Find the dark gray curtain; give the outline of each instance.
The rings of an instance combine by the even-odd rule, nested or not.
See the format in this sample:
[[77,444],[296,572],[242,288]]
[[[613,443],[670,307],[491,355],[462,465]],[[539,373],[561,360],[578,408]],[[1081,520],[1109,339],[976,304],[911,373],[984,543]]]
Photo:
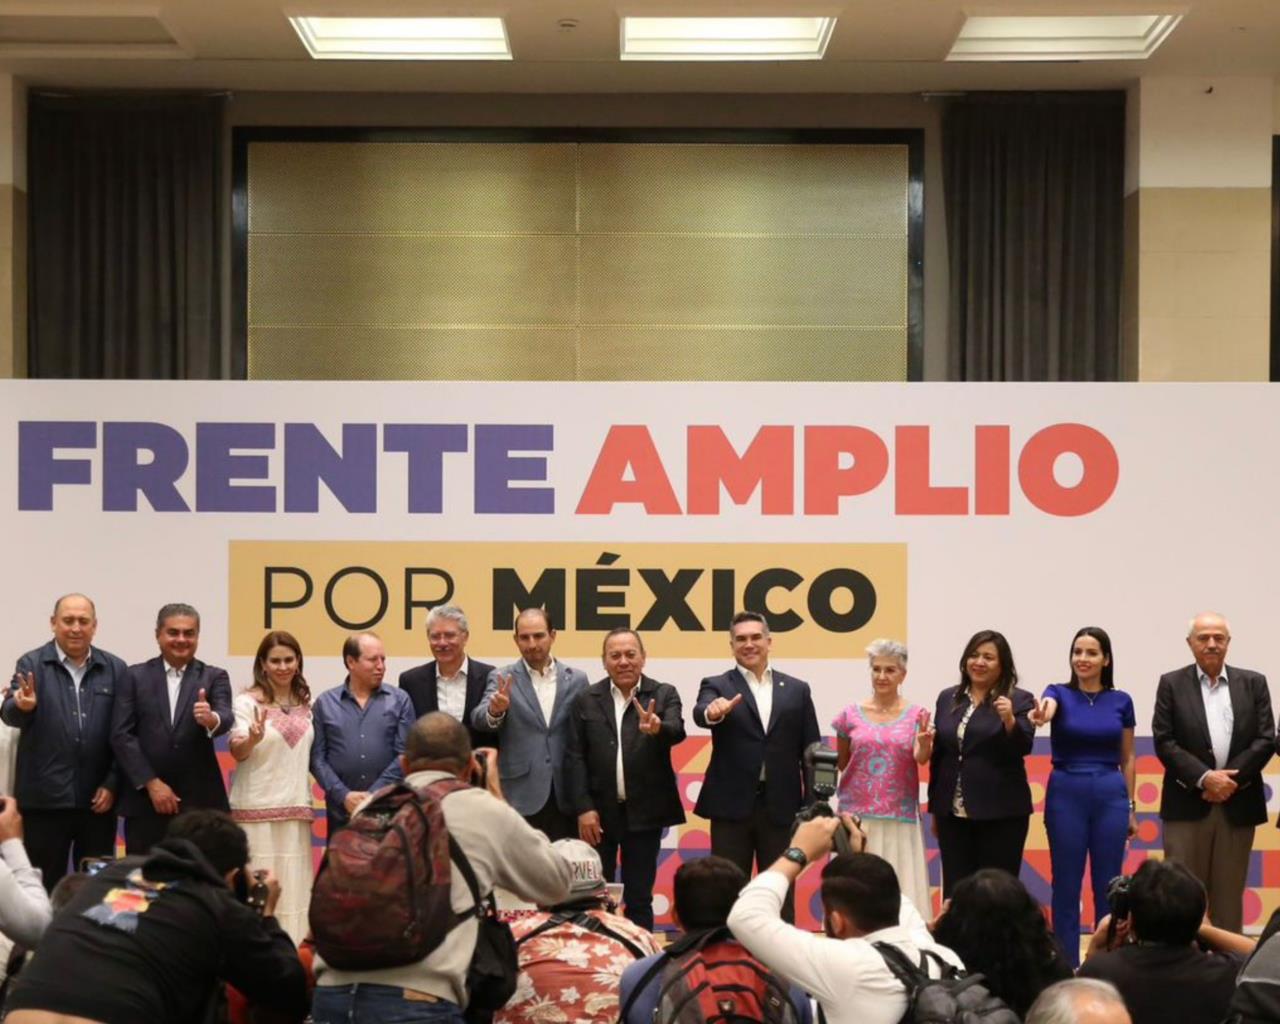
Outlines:
[[1120,312],[1123,248],[1124,98],[1122,93],[974,95],[953,101],[943,118],[943,150],[950,279],[949,328],[949,374],[954,380],[1115,380],[1120,374]]
[[223,99],[209,96],[73,96],[32,93],[29,102],[29,364],[31,377],[212,379],[222,375],[220,191]]

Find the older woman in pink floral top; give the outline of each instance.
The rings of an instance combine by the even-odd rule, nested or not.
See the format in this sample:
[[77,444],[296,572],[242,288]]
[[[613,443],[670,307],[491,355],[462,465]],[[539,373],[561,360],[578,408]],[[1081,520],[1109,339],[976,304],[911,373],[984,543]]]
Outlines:
[[932,910],[920,820],[918,766],[928,761],[932,751],[929,710],[904,699],[899,691],[907,673],[907,647],[893,640],[877,639],[867,647],[871,671],[872,693],[869,699],[847,706],[831,723],[837,735],[841,776],[838,790],[839,810],[862,817],[868,837],[866,851],[880,855],[896,869],[902,891],[927,918]]

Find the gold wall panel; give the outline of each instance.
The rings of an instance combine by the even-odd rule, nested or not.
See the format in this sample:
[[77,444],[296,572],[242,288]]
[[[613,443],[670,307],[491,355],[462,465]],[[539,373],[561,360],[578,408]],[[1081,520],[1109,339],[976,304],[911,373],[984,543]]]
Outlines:
[[677,232],[827,235],[834,234],[882,234],[904,239],[908,221],[907,191],[908,153],[906,146],[742,145],[601,145],[581,146],[581,230],[585,232]]
[[584,324],[631,324],[654,323],[726,325],[897,326],[905,330],[907,309],[906,248],[903,240],[826,237],[709,237],[705,236],[597,235],[582,238],[582,317]]
[[572,144],[261,143],[249,146],[249,232],[367,232],[573,232],[575,228],[575,148]]
[[904,145],[828,145],[379,142],[254,142],[248,145],[248,373],[254,379],[654,379],[905,380],[908,373],[908,148]]

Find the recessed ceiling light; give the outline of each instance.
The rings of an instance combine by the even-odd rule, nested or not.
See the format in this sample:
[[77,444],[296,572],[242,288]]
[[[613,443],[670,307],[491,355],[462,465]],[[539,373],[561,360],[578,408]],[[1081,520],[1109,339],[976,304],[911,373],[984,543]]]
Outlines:
[[511,60],[512,56],[503,19],[496,17],[365,18],[296,16],[288,18],[312,57],[318,59],[379,60]]
[[1145,15],[1049,16],[973,16],[968,18],[947,57],[948,61],[1038,61],[1139,60],[1148,58],[1178,24],[1182,15],[1152,14]]
[[621,20],[621,59],[626,60],[702,61],[739,61],[820,60],[823,56],[836,19],[831,17],[626,17]]

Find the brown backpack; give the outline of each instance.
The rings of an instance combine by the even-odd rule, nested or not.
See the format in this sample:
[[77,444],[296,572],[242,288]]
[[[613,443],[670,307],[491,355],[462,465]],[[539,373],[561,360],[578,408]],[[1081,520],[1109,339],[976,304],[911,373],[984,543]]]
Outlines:
[[468,915],[456,915],[451,906],[450,840],[441,808],[444,795],[468,786],[459,780],[447,778],[417,789],[401,781],[375,792],[365,806],[333,836],[314,882],[308,918],[318,953],[327,965],[344,970],[362,970],[418,963],[438,947],[452,928]]

